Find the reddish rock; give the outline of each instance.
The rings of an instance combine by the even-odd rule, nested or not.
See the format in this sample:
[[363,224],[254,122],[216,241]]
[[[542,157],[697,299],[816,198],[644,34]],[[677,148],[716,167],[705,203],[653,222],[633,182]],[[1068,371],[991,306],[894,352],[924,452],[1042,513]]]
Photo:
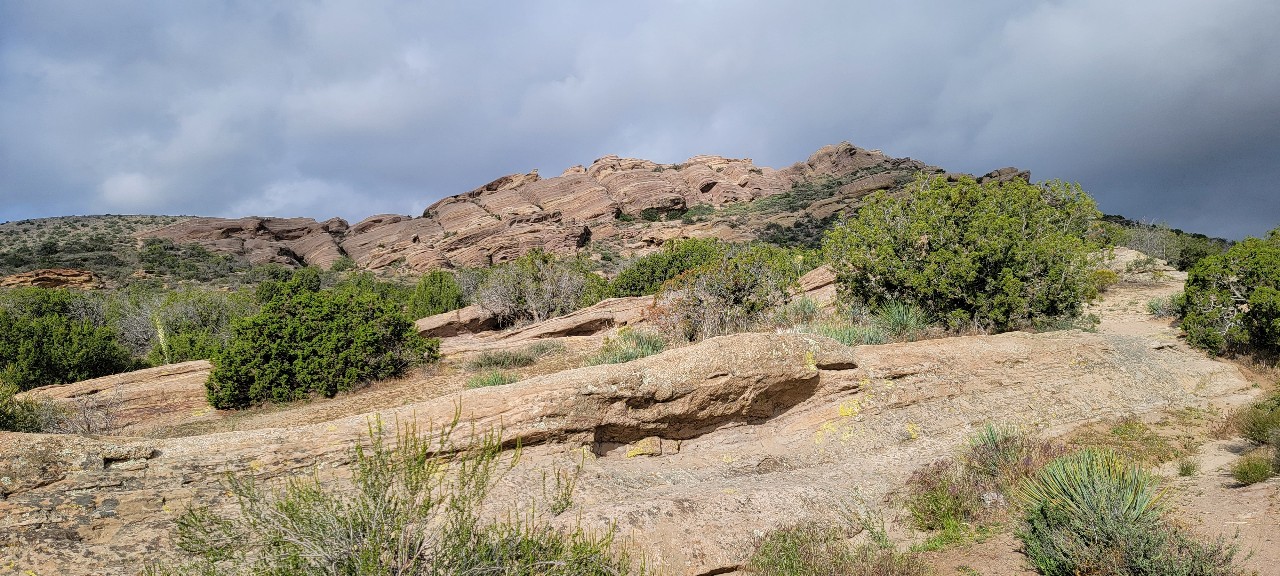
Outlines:
[[0,287],[71,288],[85,290],[99,288],[102,284],[93,272],[86,270],[57,268],[55,269],[43,269],[19,273],[0,278]]

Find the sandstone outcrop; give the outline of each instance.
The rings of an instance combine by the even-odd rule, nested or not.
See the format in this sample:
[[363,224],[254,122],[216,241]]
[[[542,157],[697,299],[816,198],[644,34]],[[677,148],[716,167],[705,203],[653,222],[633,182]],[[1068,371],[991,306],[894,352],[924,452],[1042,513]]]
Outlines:
[[188,219],[165,227],[140,233],[139,239],[153,238],[166,239],[180,244],[195,243],[212,250],[241,255],[254,264],[274,263],[292,266],[309,265],[328,268],[343,255],[336,242],[348,231],[348,224],[338,217],[320,223],[310,218],[268,218],[250,217],[235,219],[209,218],[202,217]]
[[[481,429],[501,426],[508,441],[521,441],[525,455],[494,492],[496,509],[522,510],[552,467],[571,469],[588,449],[571,510],[550,521],[602,529],[612,526],[639,546],[651,565],[674,574],[726,573],[742,566],[762,532],[800,520],[828,518],[851,493],[877,503],[915,468],[954,449],[970,431],[986,422],[1017,423],[1034,429],[1055,430],[1094,420],[1247,398],[1252,385],[1233,367],[1173,345],[1154,346],[1152,334],[1065,332],[963,337],[850,349],[825,338],[801,334],[743,334],[721,337],[626,364],[573,369],[504,386],[478,389],[380,412],[384,422],[443,423],[457,415]],[[144,561],[171,558],[173,520],[190,504],[231,506],[218,480],[227,472],[251,474],[261,481],[314,473],[339,477],[350,461],[350,449],[366,433],[369,415],[357,415],[312,425],[236,431],[186,438],[121,438],[0,434],[0,557],[23,569],[71,574],[133,574]]]
[[349,227],[340,218],[322,222],[304,218],[196,218],[138,235],[142,238],[164,238],[240,255],[251,262],[328,267],[344,254],[366,270],[400,266],[413,270],[483,266],[509,261],[536,248],[562,255],[574,254],[594,243],[606,243],[625,255],[652,251],[668,239],[684,237],[716,237],[731,241],[751,240],[770,222],[792,223],[799,214],[760,214],[749,211],[735,216],[733,221],[712,216],[682,222],[680,216],[692,207],[722,208],[788,192],[795,183],[842,178],[838,195],[810,208],[811,215],[821,218],[840,212],[871,191],[899,188],[917,173],[941,170],[908,158],[893,158],[846,143],[821,148],[805,161],[779,170],[756,166],[751,160],[698,155],[678,164],[660,164],[646,160],[605,156],[586,166],[573,167],[556,177],[542,179],[537,172],[504,176],[468,192],[434,202],[417,218],[398,215],[376,215]]
[[0,287],[29,287],[52,288],[69,288],[85,290],[99,288],[102,284],[95,274],[87,270],[59,268],[29,271],[0,277]]

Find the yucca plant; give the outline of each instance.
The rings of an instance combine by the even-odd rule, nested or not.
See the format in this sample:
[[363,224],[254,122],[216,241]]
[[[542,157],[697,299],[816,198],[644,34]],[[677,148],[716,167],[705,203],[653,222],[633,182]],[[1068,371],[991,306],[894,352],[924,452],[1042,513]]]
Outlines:
[[928,329],[932,322],[927,313],[915,305],[908,302],[898,301],[891,301],[879,308],[874,316],[874,322],[879,329],[893,340],[902,341],[913,341],[920,337],[924,331]]
[[1155,477],[1111,450],[1089,448],[1053,460],[1032,477],[1015,489],[1015,496],[1030,510],[1087,521],[1138,523],[1158,519],[1163,512],[1163,493]]

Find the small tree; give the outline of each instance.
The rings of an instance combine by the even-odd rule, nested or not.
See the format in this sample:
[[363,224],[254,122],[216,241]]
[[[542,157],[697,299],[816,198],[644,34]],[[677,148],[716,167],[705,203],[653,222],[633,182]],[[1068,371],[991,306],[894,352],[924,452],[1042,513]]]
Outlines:
[[465,303],[462,290],[452,273],[438,269],[432,271],[420,279],[410,298],[408,306],[411,318],[422,318],[461,308]]
[[263,303],[259,314],[232,322],[232,340],[213,357],[214,368],[206,385],[208,398],[215,408],[237,408],[268,401],[288,401],[319,394],[329,397],[367,381],[390,377],[401,373],[412,364],[437,357],[438,340],[420,339],[398,305],[381,297],[365,283],[349,283],[321,291],[315,270],[302,269],[287,282],[265,284],[258,290]]
[[639,296],[656,293],[664,283],[682,273],[723,257],[729,246],[716,239],[682,239],[667,242],[660,251],[636,259],[615,278],[611,284],[611,294],[616,297]]
[[1249,238],[1233,246],[1223,254],[1206,257],[1189,271],[1182,303],[1182,326],[1189,342],[1216,354],[1251,351],[1267,354],[1280,354],[1280,228],[1276,228],[1267,239]]
[[952,329],[972,325],[999,332],[1033,326],[1063,317],[1077,317],[1085,300],[1096,294],[1089,275],[1091,246],[1084,238],[1099,215],[1091,198],[1075,185],[1056,181],[1035,185],[1020,181],[980,184],[968,177],[952,182],[937,178],[917,181],[910,197],[900,198],[881,193],[871,197],[855,216],[846,219],[829,231],[823,243],[826,257],[836,274],[841,296],[848,302],[876,309],[892,300],[915,303],[933,317],[944,319]]
[[126,349],[118,343],[115,331],[109,327],[95,323],[92,318],[100,315],[86,313],[86,297],[60,289],[27,288],[13,291],[0,306],[0,381],[25,390],[45,385],[73,382],[126,371],[137,367],[137,363]]

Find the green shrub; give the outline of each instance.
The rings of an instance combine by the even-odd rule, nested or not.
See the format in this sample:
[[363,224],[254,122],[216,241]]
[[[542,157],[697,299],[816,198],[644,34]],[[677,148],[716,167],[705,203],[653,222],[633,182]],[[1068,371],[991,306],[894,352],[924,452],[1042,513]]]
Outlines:
[[587,365],[614,364],[623,363],[656,354],[664,350],[667,342],[659,335],[641,330],[636,330],[629,327],[624,327],[613,337],[606,339],[601,349],[598,353],[587,360]]
[[250,316],[257,311],[257,304],[252,302],[247,292],[233,293],[212,290],[188,289],[165,294],[162,299],[143,309],[133,311],[145,317],[132,319],[133,322],[142,322],[149,330],[147,335],[154,334],[147,356],[148,363],[156,365],[211,358],[230,340],[232,322]]
[[1092,271],[1090,280],[1093,285],[1093,290],[1100,293],[1105,291],[1119,282],[1119,275],[1115,272],[1109,269],[1101,268]]
[[465,305],[462,289],[452,273],[442,270],[433,270],[420,279],[409,299],[408,306],[410,318],[422,318],[458,309]]
[[420,339],[398,305],[380,297],[366,285],[355,283],[321,290],[317,271],[302,268],[288,282],[263,284],[258,289],[264,305],[258,314],[232,322],[232,339],[213,358],[214,368],[206,385],[210,403],[217,408],[238,408],[269,401],[284,402],[317,394],[329,397],[363,382],[399,375],[411,364],[434,359],[438,354],[438,340]]
[[1029,559],[1038,572],[1047,576],[1069,576],[1080,574],[1153,575],[1235,575],[1234,561],[1235,549],[1220,541],[1210,544],[1198,542],[1176,526],[1166,522],[1157,479],[1109,450],[1087,449],[1053,460],[1019,488],[1017,494],[1025,510],[1022,529],[1019,534]]
[[814,524],[801,525],[775,530],[767,534],[746,566],[746,573],[764,576],[824,576],[837,575],[860,576],[923,576],[930,573],[927,564],[915,554],[897,552],[891,549],[870,545],[852,546],[838,529]]
[[828,231],[822,247],[837,278],[840,294],[846,302],[874,309],[894,300],[912,303],[934,318],[942,319],[953,329],[974,325],[987,330],[1002,331],[1040,325],[1055,318],[1079,316],[1084,301],[1096,294],[1090,278],[1092,246],[1084,238],[1098,213],[1092,200],[1078,186],[1055,181],[1035,186],[1021,181],[979,184],[968,177],[955,183],[937,178],[917,181],[913,194],[906,200],[878,192],[852,217],[844,220]]
[[584,259],[562,260],[540,250],[535,250],[515,260],[496,266],[480,275],[472,301],[491,313],[500,322],[507,325],[522,322],[536,322],[561,315],[593,304],[604,298],[608,292],[608,282],[590,271]]
[[0,305],[0,383],[8,383],[22,390],[50,384],[68,383],[131,370],[140,365],[119,342],[115,330],[101,323],[105,321],[88,297],[61,289],[25,288],[7,293]]
[[189,508],[177,521],[176,542],[186,559],[172,566],[150,565],[146,574],[184,574],[375,575],[436,576],[478,574],[577,576],[618,576],[635,573],[624,550],[614,544],[612,534],[592,534],[577,528],[555,529],[520,514],[490,521],[483,518],[480,510],[502,470],[514,463],[503,456],[500,435],[488,434],[454,443],[455,424],[420,434],[413,428],[403,429],[391,443],[385,441],[380,423],[371,427],[369,446],[356,446],[350,489],[329,487],[314,477],[295,478],[277,487],[259,486],[250,475],[228,476],[227,487],[239,509],[229,514],[204,507]]
[[477,388],[504,385],[516,382],[520,379],[512,374],[495,370],[476,375],[469,378],[466,384],[466,388]]
[[840,323],[820,323],[804,326],[800,329],[805,332],[817,334],[835,339],[848,346],[882,344],[889,341],[876,325],[853,323]]
[[557,342],[537,342],[519,349],[509,350],[484,351],[467,363],[467,370],[506,369],[524,367],[535,364],[537,360],[547,355],[565,350],[564,346]]
[[1004,506],[1007,493],[1019,483],[1035,473],[1047,462],[1062,455],[1065,449],[1057,444],[1038,440],[1017,428],[986,425],[971,436],[958,458],[939,461],[918,470],[908,479],[906,505],[915,527],[925,530],[940,530],[963,534],[970,531],[965,527],[988,518],[991,513]]
[[611,295],[616,297],[639,296],[653,294],[657,292],[665,282],[691,269],[702,266],[722,257],[729,247],[717,239],[680,239],[667,242],[661,250],[635,260],[619,273],[610,286]]
[[1161,319],[1177,317],[1183,297],[1181,293],[1165,297],[1161,297],[1150,299],[1147,303],[1147,309],[1148,313],[1157,318]]
[[330,272],[342,272],[357,269],[358,267],[355,261],[350,256],[344,255],[333,262],[330,267]]
[[0,431],[37,433],[51,431],[64,416],[63,411],[47,398],[35,397],[16,398],[19,391],[16,385],[0,382]]
[[1273,475],[1273,464],[1270,458],[1255,454],[1242,457],[1233,464],[1231,471],[1233,478],[1242,485],[1250,485],[1265,481]]
[[1240,421],[1240,433],[1247,439],[1257,444],[1264,444],[1270,441],[1275,433],[1280,430],[1280,407],[1274,407],[1264,403],[1260,403],[1243,411]]
[[1189,271],[1183,300],[1181,325],[1190,343],[1215,354],[1253,352],[1269,355],[1280,353],[1280,235],[1266,239],[1249,238],[1233,246],[1223,254],[1204,258]]
[[789,300],[791,290],[804,270],[803,260],[797,252],[765,244],[734,246],[722,257],[684,273],[664,284],[657,298],[654,317],[657,325],[677,339],[691,341],[753,329],[766,321],[769,314]]
[[1178,475],[1182,477],[1188,477],[1196,475],[1199,470],[1199,465],[1197,461],[1189,457],[1181,459],[1178,463]]

